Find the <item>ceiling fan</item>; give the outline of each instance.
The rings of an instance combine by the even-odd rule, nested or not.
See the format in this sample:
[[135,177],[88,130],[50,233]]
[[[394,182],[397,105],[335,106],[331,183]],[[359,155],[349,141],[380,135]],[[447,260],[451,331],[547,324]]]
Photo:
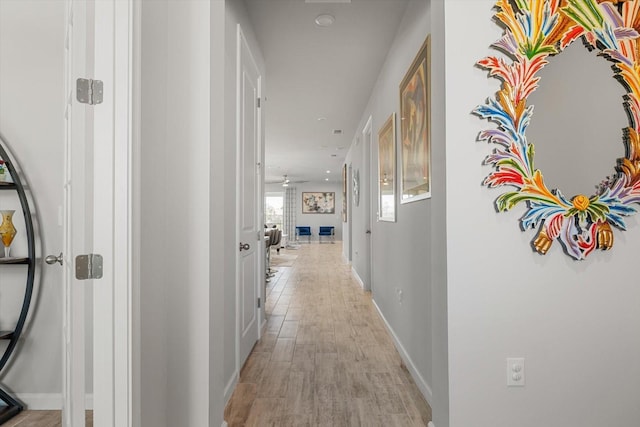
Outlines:
[[290,183],[291,184],[304,183],[309,182],[304,180],[299,180],[293,181],[289,179],[287,174],[285,174],[282,179],[274,180],[265,180],[266,185],[267,184],[280,184],[284,187],[288,187]]

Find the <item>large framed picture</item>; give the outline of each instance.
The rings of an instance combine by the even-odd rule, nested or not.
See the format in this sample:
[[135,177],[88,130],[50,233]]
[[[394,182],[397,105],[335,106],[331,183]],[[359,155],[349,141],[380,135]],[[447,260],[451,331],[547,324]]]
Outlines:
[[396,185],[396,137],[395,114],[393,112],[378,132],[378,221],[386,221],[395,222],[396,216],[395,217],[396,197],[395,191]]
[[430,59],[430,37],[427,38],[405,76],[400,85],[401,149],[402,164],[401,171],[401,203],[406,203],[424,199],[431,197],[431,157],[430,124],[430,89],[429,85]]
[[347,195],[348,183],[347,164],[344,164],[342,170],[342,221],[346,223],[348,218],[347,217]]
[[302,214],[335,214],[335,192],[302,192]]

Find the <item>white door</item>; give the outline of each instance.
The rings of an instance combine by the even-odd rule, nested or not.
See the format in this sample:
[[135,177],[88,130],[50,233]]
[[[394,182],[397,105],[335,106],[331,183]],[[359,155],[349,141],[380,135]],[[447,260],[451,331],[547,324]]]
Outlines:
[[263,238],[262,204],[260,194],[260,126],[259,101],[261,76],[241,30],[238,25],[238,89],[237,93],[238,109],[238,169],[237,178],[238,240],[238,274],[237,287],[238,333],[238,369],[242,366],[259,337],[258,299],[260,295],[259,290],[261,261],[265,246]]
[[372,197],[372,185],[373,181],[371,177],[371,154],[373,141],[372,122],[372,117],[369,118],[363,130],[363,172],[360,178],[360,203],[362,204],[364,212],[364,228],[363,230],[365,238],[363,252],[363,261],[364,269],[362,279],[364,283],[364,289],[368,291],[372,291],[372,277],[371,270],[372,266],[371,259],[371,227]]
[[[93,425],[97,427],[131,426],[131,368],[131,316],[132,298],[130,225],[131,221],[131,142],[132,94],[131,63],[133,2],[129,0],[116,2],[85,0],[67,0],[66,80],[66,135],[65,150],[63,275],[64,289],[64,331],[63,426],[68,427],[84,427],[87,404],[93,407]],[[93,78],[104,83],[103,100],[97,106],[80,102],[76,84],[78,78]],[[100,254],[103,260],[100,280],[77,280],[78,255]],[[93,296],[93,300],[86,300],[86,293]],[[85,341],[85,335],[94,339]]]

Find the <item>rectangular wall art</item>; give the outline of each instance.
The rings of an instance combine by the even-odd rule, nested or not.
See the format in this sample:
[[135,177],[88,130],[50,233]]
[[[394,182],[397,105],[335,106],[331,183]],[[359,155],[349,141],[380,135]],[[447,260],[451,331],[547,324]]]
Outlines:
[[335,214],[335,192],[302,192],[302,214]]
[[344,163],[342,171],[342,185],[343,183],[342,190],[342,221],[346,223],[348,218],[347,217],[347,191],[348,187],[347,177],[348,179],[347,170],[347,165]]
[[401,203],[406,203],[431,197],[431,157],[430,134],[430,90],[429,85],[430,57],[430,37],[427,38],[400,85],[400,103],[402,159],[401,182]]
[[378,200],[379,208],[378,219],[381,221],[388,221],[395,222],[395,216],[396,198],[395,194],[396,158],[396,138],[395,113],[393,113],[384,124],[378,133]]

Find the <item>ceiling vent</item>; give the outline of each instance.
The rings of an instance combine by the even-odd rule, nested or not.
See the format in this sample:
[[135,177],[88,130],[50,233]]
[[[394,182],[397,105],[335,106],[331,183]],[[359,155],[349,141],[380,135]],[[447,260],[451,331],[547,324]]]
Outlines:
[[335,129],[332,131],[333,135],[340,135],[344,132],[340,129]]

